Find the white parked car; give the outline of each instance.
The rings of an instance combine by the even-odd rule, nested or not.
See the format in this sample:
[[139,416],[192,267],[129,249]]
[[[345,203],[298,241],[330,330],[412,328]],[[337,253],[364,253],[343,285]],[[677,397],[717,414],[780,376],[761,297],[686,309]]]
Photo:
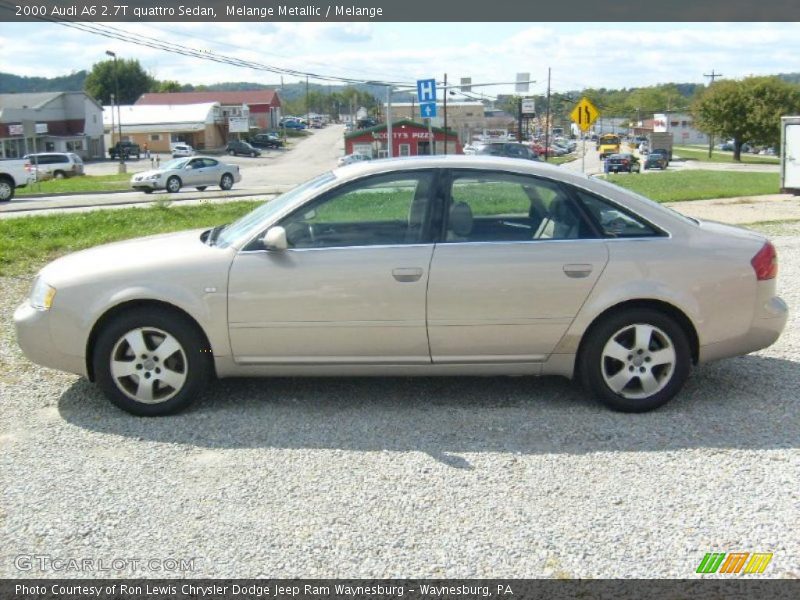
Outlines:
[[173,158],[186,157],[194,156],[195,152],[191,145],[186,144],[174,144],[171,151]]
[[357,153],[353,153],[339,158],[337,162],[337,166],[343,166],[363,161],[372,160],[369,156],[363,154]]
[[230,190],[234,183],[241,181],[241,175],[238,166],[221,162],[216,158],[201,156],[184,158],[177,158],[162,164],[160,168],[135,174],[131,180],[131,187],[136,190],[151,193],[155,190],[164,189],[171,193],[176,193],[183,187],[195,187],[202,192],[209,186],[218,186],[223,190]]

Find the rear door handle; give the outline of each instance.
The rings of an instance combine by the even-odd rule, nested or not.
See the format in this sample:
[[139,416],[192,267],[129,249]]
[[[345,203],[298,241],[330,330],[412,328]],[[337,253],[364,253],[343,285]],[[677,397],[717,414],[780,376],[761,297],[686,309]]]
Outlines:
[[567,264],[563,266],[563,270],[566,275],[571,278],[584,278],[590,275],[594,267],[590,264]]
[[393,277],[399,282],[415,282],[419,280],[423,273],[423,268],[395,268],[392,272]]

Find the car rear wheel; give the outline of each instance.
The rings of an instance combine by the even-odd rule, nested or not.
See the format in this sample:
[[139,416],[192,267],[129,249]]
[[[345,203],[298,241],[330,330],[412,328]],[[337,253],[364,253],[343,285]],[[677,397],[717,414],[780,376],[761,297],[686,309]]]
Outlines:
[[235,151],[233,150],[229,150],[228,154],[231,156],[234,156],[235,155]]
[[58,170],[54,172],[53,177],[56,179],[63,179],[67,176],[66,175],[63,171]]
[[207,384],[212,368],[205,342],[195,326],[180,314],[158,309],[137,309],[122,314],[105,327],[98,337],[93,356],[93,363],[97,384],[113,404],[130,413],[143,416],[157,416],[173,413],[188,406]]
[[627,412],[644,412],[660,407],[674,397],[684,385],[691,368],[691,354],[687,336],[683,328],[667,315],[654,309],[641,308],[614,313],[591,329],[580,357],[579,372],[584,387],[598,396],[601,401],[612,409]]
[[233,182],[234,184],[233,178],[230,174],[226,173],[221,177],[220,184],[220,188],[223,190],[230,190],[233,186]]
[[166,188],[168,192],[173,193],[178,193],[182,186],[182,181],[176,176],[172,176],[167,180],[166,184]]

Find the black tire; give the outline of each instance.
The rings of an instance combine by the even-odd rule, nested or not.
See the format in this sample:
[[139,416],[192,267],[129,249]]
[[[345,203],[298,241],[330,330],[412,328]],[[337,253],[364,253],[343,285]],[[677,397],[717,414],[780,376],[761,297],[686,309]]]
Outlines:
[[252,158],[256,158],[257,156],[258,155],[254,152],[252,152],[251,155]]
[[7,177],[0,177],[0,202],[6,202],[12,200],[14,196],[15,192],[15,186],[14,181]]
[[179,192],[182,186],[182,183],[179,177],[173,176],[167,180],[166,185],[166,190],[170,193],[175,193]]
[[[174,413],[188,406],[206,388],[213,371],[212,357],[203,337],[194,324],[182,314],[162,309],[138,308],[122,313],[105,326],[98,336],[92,358],[96,383],[112,403],[129,413],[141,416],[160,416]],[[142,339],[154,345],[159,343],[158,331],[171,336],[179,345],[179,350],[158,362],[154,362],[159,347],[145,349],[144,359],[133,355],[131,345],[124,341],[125,335],[142,331]],[[145,373],[153,396],[162,395],[165,400],[156,400],[151,403],[139,401],[135,397],[139,389],[139,374],[121,377],[112,373],[112,361],[118,364],[131,364],[139,372]],[[180,390],[164,384],[159,378],[161,373],[176,373],[183,378]]]
[[200,186],[196,187],[197,190],[203,192],[201,191],[205,191],[207,188],[207,186]]
[[[658,310],[647,308],[635,308],[612,313],[591,327],[579,356],[578,375],[584,388],[613,410],[635,413],[648,411],[658,408],[674,397],[682,388],[691,371],[691,352],[686,332],[675,320]],[[636,345],[637,326],[647,331],[646,327],[655,328],[648,338],[648,346],[645,350]],[[656,364],[658,357],[657,352],[664,350],[669,354],[670,349],[675,357],[670,364]],[[619,376],[619,382],[627,380],[627,384],[618,391],[609,386],[608,379],[613,380]],[[652,394],[645,389],[645,379],[639,377],[639,371],[655,385]],[[613,358],[606,352],[607,343],[613,347],[607,352],[624,351],[620,359]],[[617,345],[612,345],[612,339],[618,341]]]
[[228,153],[230,156],[235,156],[235,154],[236,154],[234,150],[229,150]]
[[233,176],[226,172],[221,178],[220,183],[220,188],[226,191],[232,189],[234,182]]
[[60,170],[56,170],[58,171],[54,171],[53,175],[54,179],[62,179],[66,178],[66,173]]

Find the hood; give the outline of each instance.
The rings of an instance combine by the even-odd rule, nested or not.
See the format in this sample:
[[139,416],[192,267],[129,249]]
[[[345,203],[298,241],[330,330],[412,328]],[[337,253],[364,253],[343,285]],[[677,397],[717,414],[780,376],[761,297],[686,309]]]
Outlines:
[[155,175],[163,175],[166,171],[163,169],[153,169],[155,170],[150,170],[136,173],[132,175],[132,180],[136,180],[140,181],[150,176]]
[[206,245],[201,239],[201,235],[206,228],[132,239],[98,246],[64,256],[47,265],[40,274],[47,283],[56,287],[94,281],[134,278],[140,276],[151,278],[178,277],[182,271],[214,264],[225,249]]

